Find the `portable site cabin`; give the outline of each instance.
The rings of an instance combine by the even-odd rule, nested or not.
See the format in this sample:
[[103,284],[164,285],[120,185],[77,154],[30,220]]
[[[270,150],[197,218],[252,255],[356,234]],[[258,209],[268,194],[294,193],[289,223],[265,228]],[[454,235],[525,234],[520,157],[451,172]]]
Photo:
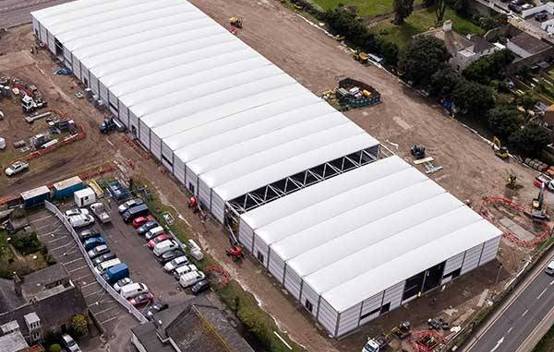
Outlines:
[[54,199],[62,199],[72,197],[75,192],[84,188],[85,185],[79,176],[75,176],[68,179],[60,181],[53,184]]
[[32,13],[34,33],[95,94],[128,129],[199,201],[215,218],[237,234],[240,241],[333,336],[341,336],[383,313],[494,258],[500,238],[500,232],[429,179],[384,149],[378,141],[187,1],[181,0],[79,0]]
[[50,189],[46,186],[43,186],[21,193],[21,197],[23,201],[24,208],[30,208],[39,206],[43,205],[45,200],[50,200],[51,193]]
[[77,206],[80,207],[84,207],[93,204],[96,200],[96,195],[93,189],[89,187],[88,187],[75,192],[74,193],[74,200]]

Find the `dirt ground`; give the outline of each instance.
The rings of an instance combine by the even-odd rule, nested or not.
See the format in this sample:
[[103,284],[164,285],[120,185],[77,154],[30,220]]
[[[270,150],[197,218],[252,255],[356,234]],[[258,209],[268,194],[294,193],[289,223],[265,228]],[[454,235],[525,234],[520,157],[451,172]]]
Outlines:
[[[30,49],[33,42],[33,36],[28,26],[11,29],[9,34],[0,39],[0,52],[5,52],[0,58],[0,74],[14,76],[36,85],[43,95],[48,103],[48,107],[39,111],[45,112],[51,109],[58,111],[68,119],[72,119],[87,132],[86,138],[65,146],[31,161],[29,171],[19,175],[9,178],[2,172],[0,176],[0,195],[8,190],[13,194],[59,180],[74,175],[80,170],[101,164],[108,160],[110,155],[101,136],[95,133],[88,133],[97,130],[97,124],[86,117],[96,113],[95,109],[87,104],[78,104],[78,99],[73,96],[79,90],[71,77],[52,75],[58,65],[53,62],[47,52],[43,50],[31,55]],[[0,121],[0,136],[6,138],[7,149],[0,152],[0,165],[3,171],[11,162],[26,154],[14,149],[12,143],[17,140],[26,139],[34,135],[48,130],[46,119],[40,119],[29,125],[23,118],[24,116],[17,98],[0,100],[0,108],[6,116],[4,120]],[[59,86],[70,87],[69,91],[63,91]]]
[[[524,187],[514,195],[521,204],[528,204],[538,191],[532,184],[535,172],[514,162],[504,162],[494,156],[489,145],[458,122],[446,117],[438,106],[433,106],[384,70],[360,65],[354,61],[341,45],[302,18],[286,9],[277,0],[191,0],[194,4],[226,27],[229,16],[243,15],[245,26],[238,36],[315,93],[335,87],[339,78],[352,77],[375,86],[382,94],[383,103],[374,107],[347,112],[346,115],[399,155],[409,160],[409,146],[416,143],[425,145],[428,152],[444,169],[431,176],[435,181],[462,200],[467,200],[477,206],[483,196],[505,194],[505,177],[510,170],[516,173],[519,181]],[[73,175],[90,165],[108,160],[117,160],[126,175],[139,174],[150,180],[168,203],[185,219],[200,242],[245,288],[256,296],[265,310],[275,317],[280,327],[310,351],[352,351],[360,349],[368,335],[384,331],[404,320],[420,323],[431,317],[447,314],[449,321],[455,321],[490,297],[494,284],[504,282],[520,265],[525,253],[503,243],[499,258],[504,265],[500,271],[496,261],[457,280],[443,292],[436,292],[389,314],[362,328],[359,332],[340,341],[329,340],[272,279],[254,261],[246,260],[239,268],[226,257],[225,252],[228,242],[219,225],[211,222],[204,224],[186,208],[186,196],[179,185],[166,175],[163,168],[130,146],[119,133],[107,137],[99,134],[97,127],[103,116],[83,100],[73,97],[78,88],[72,78],[52,74],[57,65],[53,63],[45,50],[33,56],[32,65],[22,60],[22,65],[9,70],[32,80],[58,109],[68,113],[79,123],[88,127],[86,140],[78,142],[65,153],[60,153],[57,162],[49,162],[42,170],[31,163],[31,171],[14,184],[6,185],[4,177],[0,183],[0,195],[7,191],[16,192]],[[9,53],[29,50],[33,41],[30,26],[17,27],[0,39],[0,52]]]

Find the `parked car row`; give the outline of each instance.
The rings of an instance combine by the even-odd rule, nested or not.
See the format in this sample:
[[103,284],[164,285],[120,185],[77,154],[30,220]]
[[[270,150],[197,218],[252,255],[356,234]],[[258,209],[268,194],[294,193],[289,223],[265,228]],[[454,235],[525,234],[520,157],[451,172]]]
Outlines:
[[[118,210],[122,216],[124,221],[131,224],[135,229],[139,236],[143,236],[147,242],[146,247],[151,249],[157,261],[162,265],[167,273],[172,274],[183,288],[187,288],[192,287],[192,293],[197,294],[209,288],[209,282],[205,274],[189,261],[180,243],[169,234],[165,230],[153,216],[149,214],[148,208],[142,199],[137,198],[126,201],[119,206]],[[191,246],[191,254],[199,261],[203,256],[197,244],[193,242]]]
[[88,226],[94,224],[95,221],[92,215],[93,214],[103,223],[107,223],[111,221],[110,215],[105,206],[102,202],[95,202],[89,205],[90,210],[83,207],[79,208],[79,207],[68,210],[65,213],[66,218],[74,229]]

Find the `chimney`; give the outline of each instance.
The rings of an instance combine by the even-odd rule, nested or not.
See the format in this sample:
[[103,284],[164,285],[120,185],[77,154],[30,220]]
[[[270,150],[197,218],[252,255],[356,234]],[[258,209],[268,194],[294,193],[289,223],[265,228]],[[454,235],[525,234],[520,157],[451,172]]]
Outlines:
[[14,272],[13,279],[14,285],[14,289],[15,293],[18,297],[22,297],[22,279],[18,276],[16,272]]
[[446,20],[445,22],[444,20],[443,26],[443,30],[444,32],[448,32],[452,31],[452,21],[450,20]]

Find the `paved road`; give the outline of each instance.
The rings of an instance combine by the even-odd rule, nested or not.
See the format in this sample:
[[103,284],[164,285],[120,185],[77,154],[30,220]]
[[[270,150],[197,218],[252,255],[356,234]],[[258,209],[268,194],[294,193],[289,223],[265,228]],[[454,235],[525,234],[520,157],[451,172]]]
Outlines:
[[70,1],[71,0],[0,0],[0,28],[7,28],[18,25],[31,22],[31,18],[30,13],[44,8]]
[[[485,331],[481,331],[476,340],[471,343],[465,350],[465,352],[515,352],[520,348],[528,336],[532,334],[537,326],[550,312],[554,304],[554,277],[544,273],[545,263],[543,262],[539,269],[534,271],[531,276],[530,280],[526,281],[522,287],[516,291],[515,296],[499,313],[490,326]],[[551,254],[548,258],[552,258]]]

